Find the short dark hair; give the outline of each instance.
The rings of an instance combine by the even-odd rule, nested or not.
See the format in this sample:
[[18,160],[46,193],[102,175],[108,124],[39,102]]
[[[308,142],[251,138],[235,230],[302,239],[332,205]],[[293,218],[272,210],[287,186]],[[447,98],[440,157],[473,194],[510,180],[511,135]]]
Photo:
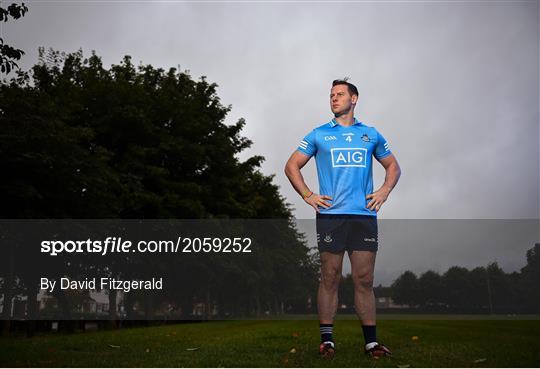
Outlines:
[[337,79],[332,82],[332,87],[336,86],[337,85],[347,85],[350,96],[355,95],[359,96],[358,90],[356,86],[348,82],[349,77],[346,77],[342,79]]

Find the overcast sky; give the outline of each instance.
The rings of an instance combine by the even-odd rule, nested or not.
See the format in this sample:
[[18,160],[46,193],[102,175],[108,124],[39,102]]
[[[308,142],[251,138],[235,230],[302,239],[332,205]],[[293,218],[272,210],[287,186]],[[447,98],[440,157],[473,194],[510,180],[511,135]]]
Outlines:
[[[285,162],[307,132],[331,119],[328,97],[332,79],[348,76],[358,86],[360,97],[355,116],[366,124],[377,128],[386,138],[402,169],[402,178],[379,214],[379,219],[519,219],[540,217],[539,102],[539,2],[226,2],[184,2],[28,1],[29,11],[23,19],[0,25],[3,40],[27,52],[20,64],[25,70],[36,63],[38,46],[71,52],[81,47],[87,56],[93,48],[102,57],[105,65],[116,64],[128,53],[134,61],[165,68],[181,66],[197,79],[202,75],[219,85],[218,94],[225,105],[233,105],[227,122],[234,122],[242,117],[248,122],[243,134],[254,141],[253,147],[241,157],[264,155],[263,172],[274,175],[281,192],[294,207],[296,218],[313,218],[313,212],[293,190],[283,172]],[[318,188],[313,159],[303,171],[307,184],[314,189]],[[375,160],[375,187],[382,185],[384,171]],[[522,256],[532,244],[508,245]],[[396,260],[401,260],[399,245],[385,251]],[[395,273],[411,264],[397,263],[387,267]],[[509,259],[501,254],[499,260],[503,265]]]

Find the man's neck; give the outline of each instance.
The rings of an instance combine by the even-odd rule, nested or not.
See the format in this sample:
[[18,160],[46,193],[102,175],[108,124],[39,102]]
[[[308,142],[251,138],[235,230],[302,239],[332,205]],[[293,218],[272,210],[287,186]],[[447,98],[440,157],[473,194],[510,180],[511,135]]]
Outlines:
[[335,117],[335,121],[339,124],[343,126],[352,126],[354,123],[354,113],[352,110],[346,114],[341,115],[337,117]]

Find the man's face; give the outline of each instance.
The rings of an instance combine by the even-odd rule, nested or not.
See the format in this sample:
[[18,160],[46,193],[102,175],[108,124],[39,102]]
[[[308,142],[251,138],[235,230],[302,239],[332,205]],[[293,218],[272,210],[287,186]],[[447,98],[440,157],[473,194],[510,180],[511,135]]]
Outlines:
[[348,85],[337,85],[332,87],[330,97],[330,103],[332,111],[336,117],[347,113],[353,108],[357,101],[358,97],[355,95],[351,96],[348,89]]

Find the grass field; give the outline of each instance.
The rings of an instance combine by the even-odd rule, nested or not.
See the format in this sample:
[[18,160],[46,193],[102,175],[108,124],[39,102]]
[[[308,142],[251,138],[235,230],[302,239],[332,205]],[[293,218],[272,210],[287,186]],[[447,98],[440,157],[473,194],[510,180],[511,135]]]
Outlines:
[[50,334],[37,336],[33,338],[0,338],[0,366],[5,367],[229,367],[540,367],[540,320],[439,320],[429,319],[379,320],[378,325],[379,339],[394,351],[394,357],[376,360],[365,357],[361,350],[363,341],[359,321],[341,319],[335,322],[336,356],[330,361],[318,357],[319,332],[317,320],[301,320],[229,321],[173,325],[71,334]]

